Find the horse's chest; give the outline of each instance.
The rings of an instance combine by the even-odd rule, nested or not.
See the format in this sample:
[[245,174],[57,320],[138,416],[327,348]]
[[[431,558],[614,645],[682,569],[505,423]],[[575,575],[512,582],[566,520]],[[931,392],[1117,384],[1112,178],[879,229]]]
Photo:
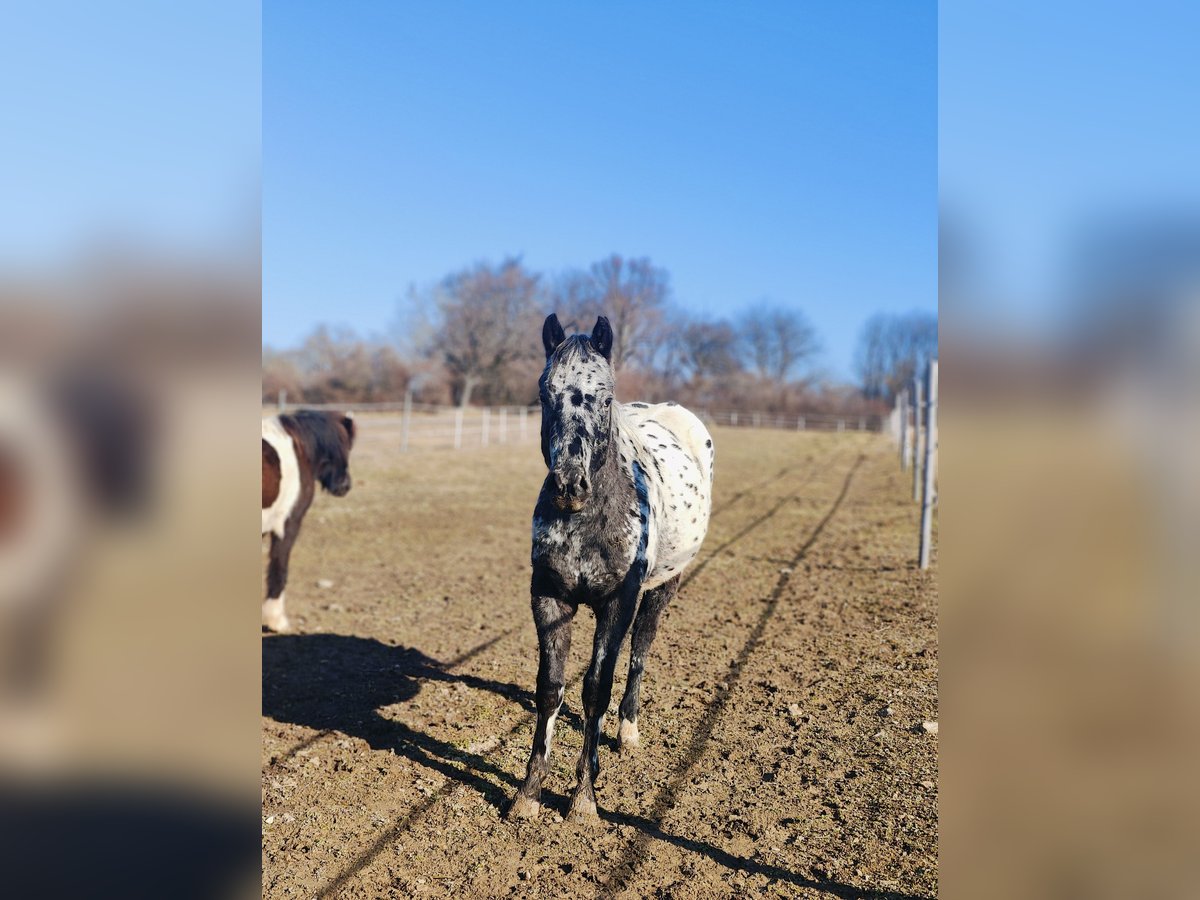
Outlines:
[[598,518],[582,524],[569,517],[543,517],[536,514],[533,521],[533,540],[532,563],[553,571],[566,592],[607,593],[617,589],[635,562],[637,555],[637,536],[634,524],[619,519],[615,521],[606,516],[603,525]]
[[[302,483],[299,465],[293,440],[276,419],[265,419],[262,426],[264,485],[261,534],[273,533],[280,538],[284,537],[287,521],[301,494]],[[274,450],[274,459],[268,459],[267,446]],[[273,495],[268,504],[267,490],[269,486]],[[268,477],[274,484],[267,485]]]

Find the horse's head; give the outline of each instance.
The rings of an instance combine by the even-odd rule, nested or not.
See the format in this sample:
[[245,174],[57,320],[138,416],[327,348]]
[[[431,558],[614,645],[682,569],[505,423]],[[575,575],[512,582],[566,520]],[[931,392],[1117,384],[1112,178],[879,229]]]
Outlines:
[[323,442],[321,458],[316,467],[315,475],[324,489],[335,496],[344,496],[349,492],[352,482],[349,470],[349,456],[356,434],[355,423],[352,417],[334,413],[329,415],[329,439]]
[[613,336],[608,319],[599,317],[591,335],[577,335],[567,338],[556,316],[552,313],[545,321],[542,336],[548,362],[539,382],[542,415],[541,444],[543,455],[555,485],[555,503],[561,510],[578,511],[586,505],[594,482],[594,477],[606,460],[612,435],[612,406],[614,398],[614,376],[610,361]]
[[351,487],[351,477],[349,471],[349,457],[356,435],[355,423],[352,417],[338,413],[301,410],[284,417],[294,426],[289,429],[300,444],[312,468],[314,478],[325,490],[334,495],[340,497],[348,493]]

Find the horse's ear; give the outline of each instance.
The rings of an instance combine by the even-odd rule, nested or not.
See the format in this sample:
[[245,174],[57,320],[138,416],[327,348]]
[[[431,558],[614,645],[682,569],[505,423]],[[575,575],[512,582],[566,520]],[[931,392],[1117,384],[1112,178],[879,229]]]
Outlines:
[[341,419],[341,423],[348,435],[351,447],[356,439],[356,427],[354,419],[351,414],[348,414]]
[[555,313],[551,313],[544,322],[542,337],[547,359],[552,355],[557,348],[565,339],[565,333]]
[[595,348],[606,360],[610,359],[613,339],[612,330],[607,317],[599,316],[592,332],[591,342]]

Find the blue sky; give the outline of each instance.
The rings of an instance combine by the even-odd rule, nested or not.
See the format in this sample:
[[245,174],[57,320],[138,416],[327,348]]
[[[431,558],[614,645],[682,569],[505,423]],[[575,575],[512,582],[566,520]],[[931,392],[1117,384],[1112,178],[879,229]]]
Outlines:
[[295,344],[318,322],[347,325],[365,334],[386,332],[409,285],[424,286],[471,262],[519,253],[536,270],[551,271],[592,262],[612,252],[649,257],[670,271],[676,301],[701,314],[724,315],[761,300],[804,309],[825,342],[821,365],[835,376],[849,377],[858,327],[875,310],[936,309],[937,143],[936,6],[932,3],[610,3],[266,4],[263,15],[263,341],[277,347]]

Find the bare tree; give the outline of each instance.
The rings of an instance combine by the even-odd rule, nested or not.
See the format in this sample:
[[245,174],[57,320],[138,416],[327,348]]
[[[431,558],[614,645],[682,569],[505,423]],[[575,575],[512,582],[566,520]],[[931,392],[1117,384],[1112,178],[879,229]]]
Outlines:
[[927,360],[938,355],[938,320],[935,313],[914,312],[904,315],[876,314],[866,322],[860,334],[856,358],[856,366],[861,382],[863,395],[868,399],[891,400],[899,390],[906,386]]
[[670,292],[668,272],[645,258],[630,259],[614,254],[593,264],[587,272],[572,270],[560,276],[555,283],[552,298],[560,318],[569,329],[590,330],[597,316],[608,316],[614,332],[612,363],[616,370],[635,365],[649,368],[669,337],[666,327],[666,302]]
[[539,276],[526,270],[519,258],[509,258],[497,265],[480,263],[446,277],[434,292],[435,328],[428,352],[441,358],[448,372],[457,382],[459,404],[466,407],[474,389],[484,380],[499,382],[514,363],[536,359],[537,343],[530,335],[536,336],[539,317]]
[[768,306],[756,306],[747,310],[739,320],[738,331],[746,360],[760,378],[784,385],[793,377],[801,364],[811,359],[817,352],[820,346],[814,329],[800,310]]
[[681,368],[693,384],[704,379],[725,377],[741,370],[742,366],[737,351],[738,336],[728,322],[722,320],[715,322],[694,321],[684,325],[679,334],[679,340]]

